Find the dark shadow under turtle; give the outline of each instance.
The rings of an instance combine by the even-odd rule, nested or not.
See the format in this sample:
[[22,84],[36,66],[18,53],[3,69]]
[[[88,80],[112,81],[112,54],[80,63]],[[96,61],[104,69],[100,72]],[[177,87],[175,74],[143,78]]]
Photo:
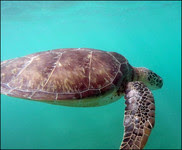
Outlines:
[[71,48],[69,49],[59,49],[41,52],[1,62],[1,93],[10,96],[39,101],[52,104],[79,107],[85,107],[100,106],[108,104],[120,99],[125,94],[126,105],[124,119],[124,126],[125,128],[123,140],[119,149],[140,149],[144,148],[155,122],[155,107],[153,95],[149,89],[157,89],[162,87],[163,83],[162,78],[147,68],[136,68],[131,66],[128,62],[126,58],[119,54],[114,52],[107,52],[100,50],[85,48]]

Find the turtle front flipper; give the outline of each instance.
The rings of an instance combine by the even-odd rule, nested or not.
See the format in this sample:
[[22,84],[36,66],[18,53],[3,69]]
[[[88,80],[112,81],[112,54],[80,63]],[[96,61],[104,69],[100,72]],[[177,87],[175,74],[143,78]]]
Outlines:
[[154,126],[155,120],[155,108],[154,99],[152,94],[150,90],[141,82],[135,81],[137,82],[129,82],[127,85],[125,92],[125,96],[126,102],[125,100],[126,105],[127,105],[125,109],[124,124],[125,129],[124,134],[123,140],[121,144],[120,149],[143,149],[146,143],[151,132],[151,130]]

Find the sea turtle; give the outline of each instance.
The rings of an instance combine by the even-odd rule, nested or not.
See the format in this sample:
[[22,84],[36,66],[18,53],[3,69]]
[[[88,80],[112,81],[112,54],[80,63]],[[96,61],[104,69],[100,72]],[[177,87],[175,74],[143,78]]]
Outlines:
[[101,50],[86,48],[69,48],[67,49],[60,49],[52,50],[36,53],[22,57],[8,60],[1,62],[1,94],[16,97],[59,105],[82,107],[101,106],[114,102],[119,99],[125,94],[125,103],[126,105],[124,119],[124,125],[125,129],[122,143],[121,144],[120,149],[141,149],[145,146],[151,131],[154,126],[155,118],[155,107],[153,95],[149,89],[157,89],[162,87],[163,83],[162,78],[147,68],[136,68],[131,66],[125,57],[115,52],[108,52]]

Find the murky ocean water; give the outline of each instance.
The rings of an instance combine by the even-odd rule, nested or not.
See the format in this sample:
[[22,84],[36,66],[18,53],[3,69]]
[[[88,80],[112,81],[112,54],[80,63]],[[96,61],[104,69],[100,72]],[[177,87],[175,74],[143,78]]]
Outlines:
[[[149,68],[161,76],[164,81],[164,85],[162,89],[153,91],[156,107],[156,123],[151,135],[145,148],[148,149],[179,149],[181,146],[181,72],[181,25],[180,17],[181,6],[180,2],[112,2],[91,2],[87,1],[83,2],[35,2],[1,2],[1,60],[9,59],[22,56],[36,52],[58,48],[85,47],[117,52],[125,56],[132,65],[137,67],[141,66]],[[29,101],[24,100],[1,95],[1,148],[23,149],[57,149],[62,148],[81,149],[85,148],[100,149],[115,149],[119,148],[123,133],[123,121],[125,104],[123,98],[116,102],[106,106],[91,108],[77,108],[51,105],[44,103]]]

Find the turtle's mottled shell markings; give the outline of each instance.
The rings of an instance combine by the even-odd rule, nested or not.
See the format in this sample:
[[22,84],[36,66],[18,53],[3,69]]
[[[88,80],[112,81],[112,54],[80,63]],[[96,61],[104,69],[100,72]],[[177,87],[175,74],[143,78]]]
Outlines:
[[96,96],[101,95],[119,88],[122,83],[127,77],[132,78],[128,73],[130,73],[131,67],[123,56],[113,52],[106,52],[98,50],[92,49],[83,48],[81,49],[60,49],[37,53],[29,55],[16,59],[8,60],[1,63],[1,67],[3,74],[1,74],[1,83],[2,91],[8,95],[12,96],[32,99],[39,100],[61,100],[78,99]]
[[[149,89],[146,85],[148,82],[145,83],[145,77],[147,77],[151,85],[154,84],[162,88],[162,79],[156,74],[144,68],[133,68],[123,56],[113,52],[107,52],[99,50],[84,48],[77,49],[73,48],[71,49],[60,49],[36,53],[22,57],[1,62],[1,94],[44,102],[52,104],[79,107],[85,107],[100,106],[108,104],[120,99],[123,94],[125,94],[126,104],[124,122],[125,130],[123,140],[120,149],[142,149],[145,145],[147,141],[155,122],[155,105],[153,96]],[[134,81],[139,79],[142,81]]]

